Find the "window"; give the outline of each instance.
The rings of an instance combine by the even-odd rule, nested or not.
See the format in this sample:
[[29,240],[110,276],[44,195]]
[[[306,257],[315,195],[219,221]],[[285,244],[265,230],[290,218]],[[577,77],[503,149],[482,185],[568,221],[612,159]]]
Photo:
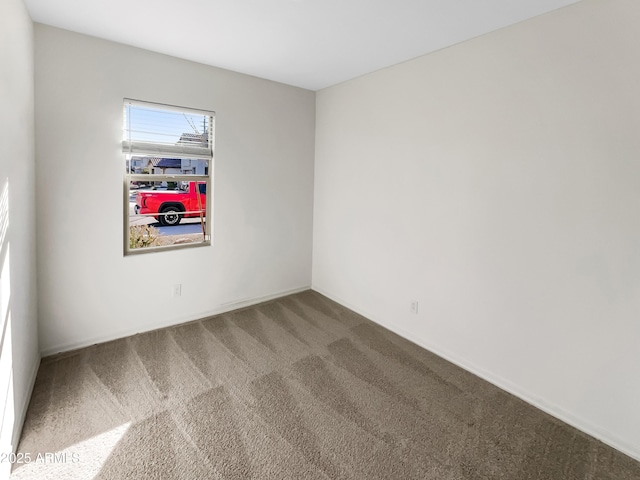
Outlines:
[[123,153],[125,160],[124,187],[125,208],[124,251],[128,254],[211,244],[211,175],[213,158],[214,122],[214,113],[196,110],[124,99]]

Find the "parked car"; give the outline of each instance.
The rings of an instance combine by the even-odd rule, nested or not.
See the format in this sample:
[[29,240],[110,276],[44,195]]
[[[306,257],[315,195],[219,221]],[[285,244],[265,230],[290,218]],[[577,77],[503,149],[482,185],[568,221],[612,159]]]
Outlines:
[[145,190],[136,192],[136,201],[135,210],[136,214],[151,215],[163,226],[170,226],[177,225],[181,222],[182,218],[189,218],[200,217],[202,209],[202,215],[206,214],[206,182],[189,182],[186,190]]

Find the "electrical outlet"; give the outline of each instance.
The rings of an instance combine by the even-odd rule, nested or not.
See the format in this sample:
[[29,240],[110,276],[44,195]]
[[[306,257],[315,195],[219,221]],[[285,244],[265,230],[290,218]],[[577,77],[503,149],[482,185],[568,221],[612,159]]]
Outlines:
[[181,284],[174,284],[172,290],[172,296],[175,297],[180,297],[181,295]]
[[410,309],[411,313],[416,314],[418,314],[418,305],[419,305],[417,300],[413,300],[412,302],[411,300]]

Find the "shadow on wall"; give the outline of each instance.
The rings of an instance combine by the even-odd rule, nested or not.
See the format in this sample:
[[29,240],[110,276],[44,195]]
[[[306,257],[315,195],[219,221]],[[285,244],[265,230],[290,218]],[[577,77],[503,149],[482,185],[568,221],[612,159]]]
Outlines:
[[[0,454],[7,454],[14,451],[13,435],[16,416],[14,392],[12,335],[11,312],[11,290],[10,261],[11,257],[9,241],[9,180],[5,179],[0,196],[0,319],[1,323],[0,348]],[[0,479],[8,476],[11,464],[3,461],[0,465]]]

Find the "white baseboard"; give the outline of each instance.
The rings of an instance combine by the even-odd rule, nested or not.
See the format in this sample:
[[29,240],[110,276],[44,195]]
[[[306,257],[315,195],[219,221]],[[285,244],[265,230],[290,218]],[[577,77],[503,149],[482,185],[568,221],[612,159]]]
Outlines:
[[613,434],[570,412],[557,405],[527,391],[511,381],[507,380],[469,362],[457,354],[423,339],[415,337],[412,333],[404,329],[377,317],[347,302],[335,295],[312,284],[313,290],[346,307],[417,345],[468,371],[550,415],[587,434],[636,460],[640,461],[640,446],[631,444]]
[[211,310],[201,312],[185,317],[174,318],[161,322],[151,322],[141,327],[121,330],[107,335],[103,335],[67,343],[44,349],[41,353],[42,357],[70,351],[89,346],[131,336],[137,334],[151,331],[187,323],[238,309],[247,307],[289,295],[308,290],[312,287],[309,285],[258,297],[241,299],[221,304],[218,307]]
[[16,452],[22,431],[27,412],[34,388],[36,379],[40,364],[40,357],[34,363],[29,379],[24,397],[24,403],[19,406],[20,410],[16,416],[16,420],[14,423],[11,443],[14,453]]

